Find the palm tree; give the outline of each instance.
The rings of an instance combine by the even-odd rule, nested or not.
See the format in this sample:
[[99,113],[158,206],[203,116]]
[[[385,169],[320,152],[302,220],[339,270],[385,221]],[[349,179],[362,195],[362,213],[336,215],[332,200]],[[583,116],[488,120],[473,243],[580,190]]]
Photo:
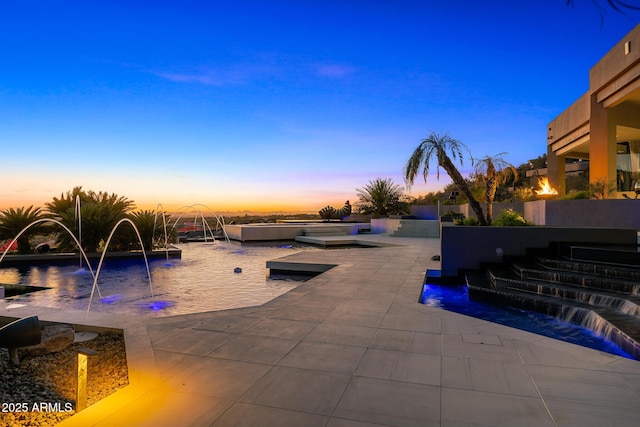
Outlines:
[[[165,234],[164,226],[162,222],[162,216],[156,214],[156,211],[152,210],[144,210],[130,213],[128,217],[132,220],[140,234],[145,250],[153,250],[157,245],[155,241],[159,241],[163,247],[164,245]],[[136,245],[139,244],[137,237],[132,229],[131,234],[131,239],[135,241]]]
[[[75,231],[81,239],[81,243],[85,252],[97,252],[100,242],[107,239],[113,227],[133,209],[135,203],[123,196],[119,196],[114,193],[110,194],[105,192],[83,191],[80,186],[75,188],[58,198],[54,197],[53,201],[45,205],[50,215],[64,224],[70,229]],[[58,241],[61,248],[68,249],[75,247],[75,243],[72,238],[65,233],[58,235]],[[77,217],[76,200],[80,200],[79,209],[81,217],[82,232],[80,237],[79,223]],[[122,247],[129,246],[121,240],[116,239],[116,243]],[[133,243],[133,240],[127,243]]]
[[[16,209],[12,208],[6,210],[0,211],[0,239],[13,239],[26,227],[30,224],[36,221],[44,218],[40,208],[34,208],[31,206],[27,208],[21,207]],[[18,253],[25,254],[32,252],[30,238],[34,235],[41,233],[46,227],[44,223],[38,223],[26,230],[17,240],[18,246]]]
[[77,199],[79,199],[81,203],[87,203],[89,200],[87,193],[83,191],[81,186],[76,186],[70,191],[65,194],[61,194],[60,198],[54,197],[53,198],[52,202],[46,203],[45,204],[47,211],[54,215],[58,213],[67,211],[75,209]]
[[383,178],[376,178],[361,189],[356,189],[359,200],[357,207],[358,211],[365,214],[373,214],[377,216],[384,216],[393,213],[399,214],[408,212],[408,204],[402,200],[404,196],[403,192],[403,188],[393,182],[391,178],[381,179]]
[[482,209],[478,201],[474,198],[467,182],[462,176],[447,153],[449,151],[453,160],[460,160],[460,164],[463,165],[462,156],[462,150],[469,152],[468,148],[461,142],[451,137],[447,134],[439,134],[432,131],[426,138],[422,140],[409,159],[404,169],[404,177],[408,188],[412,185],[420,169],[422,168],[422,174],[426,183],[430,165],[434,157],[437,159],[437,178],[439,179],[440,166],[442,167],[464,195],[468,198],[470,206],[478,218],[480,225],[487,225]]
[[508,153],[504,152],[491,156],[486,156],[475,161],[475,176],[478,181],[485,184],[485,199],[487,206],[486,221],[489,225],[492,223],[493,203],[498,185],[503,184],[513,175],[514,182],[518,176],[517,169],[502,157]]

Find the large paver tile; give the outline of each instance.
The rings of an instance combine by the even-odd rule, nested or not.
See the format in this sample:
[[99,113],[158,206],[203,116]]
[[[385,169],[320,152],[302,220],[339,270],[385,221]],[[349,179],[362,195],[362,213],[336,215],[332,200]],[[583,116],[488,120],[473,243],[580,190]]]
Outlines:
[[382,427],[386,426],[382,424],[366,422],[354,420],[350,420],[341,418],[332,417],[326,427]]
[[311,427],[323,427],[327,424],[328,417],[319,415],[249,404],[247,403],[237,402],[218,419],[210,427],[256,427],[254,426],[266,427],[298,426]]
[[293,368],[275,367],[242,397],[242,401],[255,404],[323,415],[331,415],[350,379],[349,375]]
[[525,426],[536,427],[554,426],[554,422],[548,413],[541,399],[537,398],[514,396],[509,395],[447,388],[442,388],[442,426],[466,426],[509,427]]
[[441,371],[441,357],[437,355],[373,349],[368,349],[356,371],[355,375],[359,376],[422,384],[440,385]]
[[211,357],[238,360],[275,365],[284,356],[295,346],[298,341],[286,339],[253,335],[237,335],[229,339],[228,342],[210,354]]
[[443,334],[442,339],[443,343],[442,354],[446,356],[483,359],[513,362],[520,362],[520,356],[511,340],[500,340],[501,344],[489,344],[481,342],[465,342],[460,334]]
[[241,333],[257,323],[264,317],[260,316],[255,316],[238,314],[240,315],[219,316],[204,320],[193,326],[194,329],[198,329],[232,333]]
[[[582,368],[589,369],[595,366],[599,366],[616,362],[620,357],[607,353],[579,346],[578,345],[548,338],[543,338],[533,342],[513,341],[524,362],[529,365],[540,365],[573,368]],[[582,356],[575,358],[576,352]]]
[[262,320],[246,330],[244,334],[254,335],[258,335],[281,338],[300,340],[316,326],[316,322],[302,321],[271,318],[267,318]]
[[640,426],[640,406],[629,406],[621,407],[595,403],[591,401],[586,403],[572,400],[550,398],[545,401],[558,426],[569,426],[592,427],[606,426],[617,427],[635,427]]
[[441,333],[441,319],[437,316],[433,316],[425,313],[413,312],[406,312],[402,313],[390,313],[385,316],[380,328],[414,331],[433,333]]
[[640,413],[640,394],[629,385],[622,375],[613,372],[597,370],[577,369],[562,367],[529,366],[528,369],[543,397],[548,398],[564,399],[616,407],[636,406]]
[[192,364],[200,362],[202,360],[202,356],[195,355],[184,353],[180,353],[169,351],[157,350],[154,350],[154,355],[157,371],[162,378],[166,379],[176,374],[189,368]]
[[360,377],[354,377],[350,383],[334,413],[336,417],[386,425],[401,426],[440,426],[440,388],[423,384],[407,383]]
[[325,320],[329,322],[346,324],[358,326],[373,327],[378,327],[382,321],[392,300],[386,301],[356,299],[352,299],[339,305],[332,313],[327,316]]
[[152,427],[173,427],[177,425],[203,426],[209,425],[225,411],[233,402],[229,400],[209,397],[197,396],[186,393],[182,393],[162,388],[154,390],[131,401],[129,405],[121,408],[116,412],[93,425],[102,427],[123,426]]
[[200,330],[188,328],[184,328],[175,331],[169,335],[159,340],[153,344],[154,349],[201,355],[207,355],[225,343],[229,339],[229,335],[220,332]]
[[343,283],[339,283],[337,284],[323,284],[321,287],[315,288],[309,291],[304,298],[299,299],[288,305],[291,307],[297,307],[323,311],[326,310],[330,311],[336,308],[336,302],[352,295],[356,291]]
[[376,328],[343,324],[339,323],[326,322],[322,322],[315,327],[303,340],[307,341],[324,342],[329,343],[367,347],[376,332]]
[[510,394],[521,396],[535,397],[539,396],[534,383],[524,365],[518,362],[504,362],[481,359],[474,359],[454,357],[444,357],[442,363],[442,380],[445,387]]
[[190,368],[178,373],[168,380],[167,384],[176,391],[192,393],[205,396],[237,399],[253,386],[272,368],[268,365],[232,360],[204,357],[199,362],[193,363]]
[[269,316],[269,317],[277,319],[284,319],[302,321],[318,322],[323,320],[334,310],[335,306],[325,307],[313,307],[293,305],[289,305],[278,310]]
[[461,330],[462,341],[466,343],[483,344],[501,346],[502,342],[498,334],[484,333],[477,331],[473,331]]
[[[625,381],[629,384],[629,385],[636,393],[640,393],[640,373],[630,374],[632,373],[623,373]],[[640,362],[636,362],[636,363],[640,363]]]
[[363,356],[366,349],[363,347],[350,346],[306,341],[302,341],[295,348],[280,361],[279,365],[284,366],[346,374],[351,374],[355,371]]
[[149,339],[152,343],[156,342],[171,335],[177,331],[184,328],[176,328],[171,326],[161,325],[148,325],[146,328]]
[[428,333],[399,330],[382,329],[378,329],[371,342],[370,347],[374,348],[407,352],[435,354],[437,355],[441,354],[441,335]]

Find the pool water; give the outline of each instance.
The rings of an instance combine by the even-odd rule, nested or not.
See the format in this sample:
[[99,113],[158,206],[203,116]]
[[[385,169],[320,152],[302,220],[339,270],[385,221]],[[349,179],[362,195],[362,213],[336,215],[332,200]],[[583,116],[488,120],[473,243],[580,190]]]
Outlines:
[[620,356],[628,358],[632,358],[629,354],[623,351],[619,346],[588,329],[581,326],[562,321],[554,317],[507,306],[499,306],[470,300],[466,286],[456,286],[438,285],[426,283],[423,287],[420,302],[430,306],[437,306],[453,312],[459,313],[553,338]]
[[[150,316],[161,316],[201,312],[260,305],[296,287],[300,282],[288,280],[273,280],[269,278],[266,261],[305,250],[318,250],[312,247],[284,243],[250,244],[217,241],[213,243],[188,243],[176,245],[182,250],[182,259],[157,259],[149,261],[151,285],[143,258],[136,260],[105,260],[98,278],[97,284],[101,295],[95,291],[89,312],[95,311]],[[49,287],[49,289],[29,293],[1,300],[0,304],[20,304],[87,311],[94,280],[89,269],[79,265],[41,265],[22,268],[0,268],[0,283]]]

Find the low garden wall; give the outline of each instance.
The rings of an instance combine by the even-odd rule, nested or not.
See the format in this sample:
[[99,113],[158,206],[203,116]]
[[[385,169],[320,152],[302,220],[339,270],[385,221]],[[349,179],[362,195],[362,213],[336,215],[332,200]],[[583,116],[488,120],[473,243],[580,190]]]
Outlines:
[[[614,199],[607,199],[603,200],[540,200],[528,202],[498,203],[493,203],[493,216],[494,220],[503,210],[511,209],[522,214],[526,220],[534,224],[539,225],[566,227],[606,227],[640,229],[640,200]],[[441,205],[440,210],[442,214],[450,212],[462,213],[467,217],[476,215],[467,203],[462,205]],[[481,204],[484,213],[486,214],[486,204]],[[417,206],[421,211],[424,207]],[[431,208],[438,208],[434,204]]]

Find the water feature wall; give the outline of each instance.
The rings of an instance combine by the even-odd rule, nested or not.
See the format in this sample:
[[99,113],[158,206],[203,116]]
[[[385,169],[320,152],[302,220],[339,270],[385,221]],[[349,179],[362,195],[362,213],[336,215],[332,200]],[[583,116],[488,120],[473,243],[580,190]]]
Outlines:
[[[636,279],[640,273],[640,267],[621,265],[609,265],[605,268],[589,263],[554,256],[538,254],[511,260],[507,263],[489,265],[485,269],[466,273],[466,279],[470,298],[513,306],[554,316],[562,320],[583,326],[615,343],[635,358],[640,360],[640,299],[636,291],[638,284]],[[605,274],[615,271],[614,275]]]
[[509,257],[524,256],[529,248],[548,248],[552,242],[580,242],[625,245],[637,245],[637,234],[635,230],[627,229],[603,228],[535,227],[495,227],[451,226],[441,228],[441,273],[443,277],[456,277],[464,270],[475,270],[480,268],[482,263],[498,263]]

